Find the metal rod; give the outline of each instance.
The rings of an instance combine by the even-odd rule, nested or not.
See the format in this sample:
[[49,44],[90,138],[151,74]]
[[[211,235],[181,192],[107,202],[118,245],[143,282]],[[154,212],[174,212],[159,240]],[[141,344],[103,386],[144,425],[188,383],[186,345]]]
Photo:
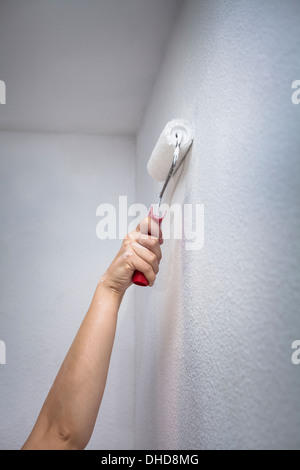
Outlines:
[[169,182],[171,177],[174,173],[174,171],[178,161],[180,151],[180,147],[182,139],[182,138],[181,134],[177,133],[176,134],[176,144],[172,162],[169,172],[163,187],[160,193],[158,201],[158,213],[160,208],[162,199]]

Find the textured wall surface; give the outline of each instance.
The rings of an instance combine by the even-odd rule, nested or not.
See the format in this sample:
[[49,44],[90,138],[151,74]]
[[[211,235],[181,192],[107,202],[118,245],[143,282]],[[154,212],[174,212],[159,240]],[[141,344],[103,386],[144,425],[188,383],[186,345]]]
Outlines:
[[205,245],[201,251],[185,251],[185,240],[169,240],[163,246],[164,255],[158,282],[152,291],[138,290],[136,318],[136,379],[135,448],[207,449],[300,447],[300,369],[291,363],[291,342],[300,337],[299,294],[300,270],[299,236],[300,232],[300,108],[291,103],[291,83],[300,77],[300,2],[296,0],[222,1],[191,0],[186,3],[173,34],[138,139],[137,200],[149,204],[156,201],[159,186],[147,175],[146,164],[159,135],[167,122],[174,118],[190,119],[195,125],[195,143],[180,179],[167,193],[165,203],[205,204]]
[[128,203],[135,201],[149,205],[156,200],[160,187],[147,174],[146,163],[165,123],[174,118],[190,119],[195,126],[195,143],[178,179],[173,181],[163,201],[170,203],[205,204],[205,245],[200,251],[186,251],[185,240],[165,240],[159,280],[153,289],[131,288],[123,302],[107,387],[96,428],[89,448],[207,449],[300,447],[300,368],[291,363],[291,343],[300,337],[299,305],[300,259],[299,245],[300,227],[299,199],[300,187],[300,107],[291,103],[291,83],[300,78],[300,2],[276,0],[187,0],[177,22],[137,140],[137,174],[132,157],[135,151],[133,139],[16,133],[0,133],[0,231],[1,257],[0,340],[6,343],[6,365],[0,365],[0,449],[19,448],[27,437],[72,340],[88,307],[98,280],[119,247],[120,241],[99,242],[96,237],[96,207],[103,202],[118,205],[118,195],[128,195]]
[[[129,205],[134,202],[134,140],[130,138],[118,138],[16,133],[0,133],[0,181],[1,217],[0,240],[1,256],[0,277],[1,287],[0,310],[0,339],[6,343],[6,365],[0,365],[0,449],[18,449],[24,442],[32,428],[45,398],[86,312],[100,277],[119,249],[120,241],[100,241],[96,236],[96,208],[103,203],[113,203],[117,208],[119,195],[127,193]],[[129,448],[133,446],[134,348],[134,304],[132,291],[127,294],[120,312],[117,336],[111,364],[108,382],[96,428],[88,448]]]

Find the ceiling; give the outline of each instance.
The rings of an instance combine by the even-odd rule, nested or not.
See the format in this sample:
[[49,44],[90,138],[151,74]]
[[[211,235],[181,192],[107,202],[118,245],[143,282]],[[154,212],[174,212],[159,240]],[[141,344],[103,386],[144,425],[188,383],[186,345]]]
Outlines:
[[161,62],[168,38],[182,1],[178,0],[0,0],[0,79],[5,81],[7,90],[6,105],[0,105],[0,130],[21,131],[134,135],[138,130]]

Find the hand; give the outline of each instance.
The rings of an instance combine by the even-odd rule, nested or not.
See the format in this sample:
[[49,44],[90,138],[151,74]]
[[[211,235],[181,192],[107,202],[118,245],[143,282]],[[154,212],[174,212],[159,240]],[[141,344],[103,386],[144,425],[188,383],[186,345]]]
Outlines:
[[160,246],[163,242],[161,229],[158,224],[148,217],[137,226],[136,230],[125,237],[120,250],[116,257],[106,272],[102,277],[100,282],[119,295],[123,295],[132,282],[133,273],[137,270],[143,273],[147,279],[150,286],[153,286],[159,269],[159,265],[162,255]]

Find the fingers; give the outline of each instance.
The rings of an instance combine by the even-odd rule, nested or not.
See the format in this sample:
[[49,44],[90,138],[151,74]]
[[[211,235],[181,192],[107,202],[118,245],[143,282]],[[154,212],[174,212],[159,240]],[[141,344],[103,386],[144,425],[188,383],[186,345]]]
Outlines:
[[136,270],[142,272],[148,281],[149,282],[149,286],[153,286],[154,283],[156,279],[156,275],[153,268],[151,264],[150,264],[139,256],[138,254],[134,253],[131,260]]
[[151,266],[155,274],[157,274],[159,270],[159,262],[156,254],[140,244],[136,242],[132,244],[132,248],[137,255]]
[[145,248],[154,254],[159,262],[161,261],[162,257],[162,253],[159,240],[156,238],[149,235],[145,235],[139,232],[132,232],[134,233],[128,235],[129,239],[134,243],[141,245],[141,247]]
[[131,266],[144,274],[148,281],[150,286],[153,285],[159,270],[159,264],[162,258],[162,254],[160,245],[163,243],[162,232],[158,224],[148,217],[142,221],[134,232],[128,234],[124,242],[127,249],[130,247],[131,257],[130,255]]
[[[127,249],[130,245],[130,251],[136,255],[142,260],[149,265],[150,265],[155,275],[159,272],[159,264],[162,257],[161,249],[159,244],[159,240],[153,237],[148,236],[137,232],[132,232],[134,233],[128,235],[126,241]],[[132,261],[137,259],[132,257]],[[136,265],[136,269],[140,270]]]
[[162,232],[159,226],[152,218],[148,217],[144,219],[143,219],[139,225],[137,227],[136,231],[141,233],[145,235],[150,235],[158,239],[159,239],[161,245],[163,243],[163,239]]

